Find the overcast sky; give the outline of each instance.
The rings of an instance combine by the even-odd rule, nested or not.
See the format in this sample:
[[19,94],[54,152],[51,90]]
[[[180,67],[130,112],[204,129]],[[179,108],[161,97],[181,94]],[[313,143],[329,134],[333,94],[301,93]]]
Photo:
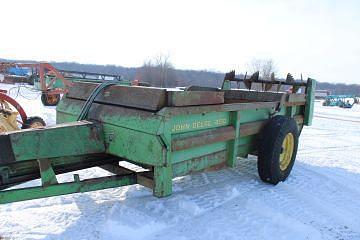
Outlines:
[[172,62],[178,69],[202,69],[220,71],[236,70],[245,73],[248,62],[255,58],[272,58],[277,65],[279,74],[285,77],[285,72],[291,72],[295,77],[299,77],[301,72],[306,77],[310,76],[321,81],[351,83],[360,83],[360,1],[352,0],[303,0],[259,0],[197,1],[193,0],[169,1],[148,0],[114,1],[101,0],[97,1],[73,0],[29,1],[5,0],[0,3],[1,26],[0,31],[0,58],[52,61],[74,61],[82,63],[112,64],[130,67],[139,66],[147,59],[158,54],[169,54]]

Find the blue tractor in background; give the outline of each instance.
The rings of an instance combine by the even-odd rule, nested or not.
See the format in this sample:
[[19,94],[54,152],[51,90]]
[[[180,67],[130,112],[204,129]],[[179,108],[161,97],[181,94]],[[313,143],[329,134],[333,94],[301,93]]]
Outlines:
[[30,74],[30,69],[28,68],[12,67],[11,67],[7,69],[8,73],[8,74],[12,75],[21,76],[29,76]]
[[[356,102],[356,97],[353,95],[330,95],[325,97],[325,100],[322,105],[325,106],[338,106],[342,108],[352,108],[352,107]],[[351,104],[350,99],[354,99],[353,100]]]

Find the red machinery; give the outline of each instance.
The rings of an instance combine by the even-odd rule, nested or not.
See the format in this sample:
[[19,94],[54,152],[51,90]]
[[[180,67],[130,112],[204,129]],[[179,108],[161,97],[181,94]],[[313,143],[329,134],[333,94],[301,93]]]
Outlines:
[[[2,132],[13,131],[21,129],[32,128],[37,128],[42,127],[46,125],[43,119],[39,117],[28,117],[26,113],[20,104],[14,99],[7,95],[7,91],[0,89],[0,133]],[[20,116],[20,119],[17,118]]]
[[[40,84],[39,89],[42,93],[41,100],[45,106],[56,106],[60,99],[60,94],[63,94],[67,92],[67,88],[73,84],[64,78],[64,77],[55,67],[48,63],[27,63],[5,62],[0,62],[0,72],[6,72],[9,68],[14,67],[23,68],[27,68],[31,69],[32,73],[39,79]],[[55,82],[60,80],[64,86],[63,88],[54,87]],[[54,76],[47,82],[46,76]]]

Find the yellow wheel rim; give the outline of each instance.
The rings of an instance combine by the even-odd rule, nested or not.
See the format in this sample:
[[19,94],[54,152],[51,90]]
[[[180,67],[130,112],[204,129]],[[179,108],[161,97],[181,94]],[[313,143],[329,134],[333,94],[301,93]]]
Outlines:
[[0,133],[6,132],[6,128],[0,125]]
[[292,133],[288,133],[285,137],[282,144],[282,152],[280,155],[280,169],[283,171],[287,169],[291,161],[293,153],[294,147],[294,137]]
[[55,104],[57,101],[57,96],[55,95],[50,94],[52,95],[47,95],[47,99],[50,104]]
[[44,127],[42,123],[38,122],[35,122],[31,124],[30,127],[31,128],[40,128]]

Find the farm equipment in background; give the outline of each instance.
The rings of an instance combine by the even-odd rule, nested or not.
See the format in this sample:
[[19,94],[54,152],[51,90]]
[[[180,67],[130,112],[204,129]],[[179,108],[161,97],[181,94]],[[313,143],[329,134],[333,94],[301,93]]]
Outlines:
[[[65,94],[68,90],[68,88],[72,86],[73,82],[94,82],[100,83],[104,81],[119,81],[120,84],[126,85],[130,85],[133,83],[126,81],[124,81],[120,75],[75,71],[57,70],[55,67],[48,63],[27,63],[5,62],[0,62],[0,74],[4,75],[4,82],[15,83],[19,82],[32,84],[36,90],[41,91],[41,100],[44,106],[56,106],[60,100],[62,94]],[[13,75],[8,73],[14,72],[15,68],[15,73],[21,71],[27,73],[20,76]],[[5,81],[5,80],[11,78],[11,80]]]
[[19,83],[26,83],[31,84],[31,81],[28,76],[29,76],[29,74],[28,69],[15,67],[8,67],[4,69],[1,69],[0,67],[0,83],[6,83],[10,84]]
[[[247,157],[249,153],[258,156],[258,172],[263,181],[273,184],[283,181],[288,177],[295,161],[300,133],[304,125],[311,125],[314,105],[315,80],[309,79],[305,82],[294,82],[278,81],[271,84],[291,86],[294,92],[267,92],[230,89],[231,81],[243,82],[247,79],[235,79],[235,71],[226,75],[221,89],[193,86],[181,91],[172,89],[125,86],[115,82],[94,83],[84,82],[74,82],[57,107],[57,125],[44,128],[0,134],[0,191],[0,204],[117,187],[135,184],[140,184],[153,190],[154,197],[166,197],[172,193],[172,178],[208,169],[218,169],[222,167],[234,167],[238,157]],[[60,183],[55,175],[96,166],[105,169],[114,175],[82,180],[76,173],[73,181]],[[12,189],[8,188],[37,178],[41,178],[41,186],[27,187]],[[251,83],[261,83],[264,81],[252,78]],[[303,93],[298,93],[299,88],[303,89]],[[123,164],[125,161],[133,164]]]
[[0,134],[5,132],[14,131],[22,129],[43,127],[46,125],[43,119],[39,117],[28,117],[26,113],[19,103],[14,99],[7,95],[5,90],[0,90]]
[[354,104],[360,104],[360,97],[355,97],[354,100]]
[[[321,104],[324,106],[338,106],[342,108],[352,108],[352,107],[356,102],[356,97],[352,95],[328,95],[330,96],[326,96],[324,102]],[[350,103],[350,99],[354,100],[352,101],[354,102]]]
[[28,83],[33,84],[37,90],[41,91],[41,99],[42,103],[46,106],[55,106],[60,100],[60,94],[66,93],[69,86],[71,86],[71,82],[66,80],[62,74],[54,67],[48,63],[27,63],[5,62],[0,62],[0,73],[5,73],[9,72],[9,69],[28,69],[29,76],[28,77]]
[[[116,81],[123,85],[130,85],[131,83],[122,79],[122,76],[118,75],[110,74],[96,73],[77,71],[59,70],[57,69],[58,76],[53,71],[47,73],[44,79],[47,86],[51,84],[52,88],[59,90],[60,92],[59,94],[53,95],[57,100],[52,104],[47,104],[48,100],[48,96],[46,94],[42,94],[41,99],[45,106],[52,106],[57,105],[60,100],[60,94],[65,94],[68,90],[68,88],[72,86],[73,82],[85,82],[100,83],[106,81]],[[34,85],[36,89],[43,89],[43,80],[37,76],[34,80]],[[65,85],[64,79],[67,83]],[[62,78],[57,77],[61,76]]]
[[339,107],[344,108],[352,108],[355,103],[355,99],[353,103],[349,103],[351,102],[348,100],[345,101],[342,101],[340,102]]

